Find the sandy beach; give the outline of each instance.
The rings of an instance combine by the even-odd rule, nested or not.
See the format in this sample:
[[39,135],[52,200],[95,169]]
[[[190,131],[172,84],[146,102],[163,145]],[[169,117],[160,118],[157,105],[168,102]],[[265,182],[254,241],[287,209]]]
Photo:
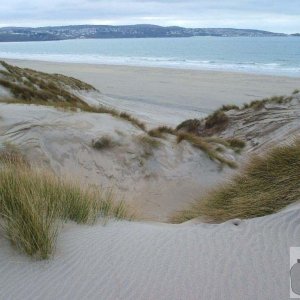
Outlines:
[[[289,299],[289,247],[300,246],[299,198],[286,208],[283,204],[272,214],[268,211],[261,214],[254,210],[253,215],[242,216],[244,211],[265,208],[257,199],[261,192],[249,193],[251,199],[240,197],[246,206],[236,204],[238,215],[219,221],[203,218],[202,213],[172,225],[173,216],[202,199],[209,190],[227,184],[234,174],[239,174],[251,155],[260,155],[275,146],[293,142],[300,130],[300,92],[291,93],[300,86],[300,78],[217,72],[79,64],[70,64],[30,61],[5,60],[11,64],[51,73],[59,73],[80,79],[95,86],[101,93],[81,83],[79,88],[68,78],[25,70],[2,64],[2,75],[10,84],[0,88],[0,146],[15,145],[22,150],[31,166],[51,170],[62,183],[65,179],[103,191],[112,189],[114,200],[124,200],[134,219],[105,218],[99,211],[96,223],[89,227],[70,218],[58,225],[59,232],[53,254],[45,261],[26,256],[7,238],[8,234],[0,227],[0,299],[123,299],[176,300],[189,299],[202,300]],[[225,111],[228,124],[215,136],[199,136],[200,146],[191,140],[178,140],[184,132],[172,129],[161,136],[151,136],[151,129],[158,124],[174,126],[189,118],[202,118],[220,105],[229,103],[240,104],[256,99],[285,94],[289,96],[259,102],[261,107],[252,106]],[[289,193],[298,195],[299,156],[286,162],[287,155],[283,155],[284,166],[278,175],[287,186]],[[125,117],[115,111],[83,110],[84,106],[66,106],[68,96],[95,109],[101,109],[97,104],[106,104],[139,119]],[[36,92],[29,100],[14,90],[16,83],[26,92]],[[105,136],[111,143],[108,148],[94,146]],[[229,145],[233,137],[244,145],[239,148]],[[52,98],[42,102],[33,102],[50,94]],[[279,194],[277,202],[289,201]],[[289,189],[290,180],[297,186]],[[47,198],[41,197],[43,208]],[[267,208],[274,209],[271,200]],[[53,95],[48,91],[51,82]],[[55,106],[51,99],[60,101]],[[271,186],[275,183],[267,176]],[[215,212],[223,211],[216,206]],[[65,106],[59,106],[63,100]],[[140,120],[144,126],[138,126]]]
[[[275,95],[289,95],[295,89],[300,87],[300,78],[249,74],[245,73],[236,73],[213,71],[207,71],[125,66],[79,64],[5,59],[8,63],[51,73],[60,73],[68,76],[72,76],[91,84],[101,91],[108,99],[109,104],[133,112],[138,112],[139,116],[147,118],[146,112],[152,114],[157,119],[161,113],[163,118],[162,123],[178,124],[178,121],[200,116],[208,113],[224,104],[241,104],[254,100]],[[168,115],[171,111],[173,115]]]

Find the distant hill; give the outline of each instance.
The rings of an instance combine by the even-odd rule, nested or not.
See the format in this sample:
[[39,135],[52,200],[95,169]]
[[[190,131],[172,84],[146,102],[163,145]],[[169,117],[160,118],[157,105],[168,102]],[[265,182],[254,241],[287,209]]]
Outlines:
[[44,27],[33,28],[27,27],[8,27],[0,28],[0,42],[27,41],[47,41],[56,40],[79,39],[94,39],[117,38],[137,38],[182,37],[205,36],[236,37],[243,36],[250,37],[288,36],[286,34],[269,32],[260,30],[227,28],[187,28],[171,26],[173,27],[165,27],[154,25],[129,25],[119,26],[97,25],[74,25],[70,26]]

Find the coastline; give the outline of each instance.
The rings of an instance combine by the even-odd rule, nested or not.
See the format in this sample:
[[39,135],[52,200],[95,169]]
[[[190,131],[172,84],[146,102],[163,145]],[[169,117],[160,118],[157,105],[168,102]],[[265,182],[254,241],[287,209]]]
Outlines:
[[195,70],[148,67],[143,67],[73,63],[62,63],[31,60],[0,59],[12,64],[51,73],[59,73],[77,78],[95,86],[104,95],[110,97],[112,106],[126,107],[130,110],[143,109],[140,105],[151,106],[154,111],[172,108],[179,112],[183,111],[191,113],[192,117],[199,112],[206,114],[224,104],[235,104],[240,105],[246,102],[276,95],[290,95],[295,89],[300,88],[300,78],[294,77],[255,74],[207,70]]

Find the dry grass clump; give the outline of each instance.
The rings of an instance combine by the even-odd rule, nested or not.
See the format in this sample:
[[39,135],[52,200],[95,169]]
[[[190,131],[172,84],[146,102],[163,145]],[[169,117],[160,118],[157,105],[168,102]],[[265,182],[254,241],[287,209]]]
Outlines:
[[182,130],[191,133],[196,133],[201,126],[201,120],[197,119],[190,119],[185,121],[184,121],[177,126],[176,129],[178,131]]
[[[186,133],[182,132],[183,133],[178,133],[177,138],[177,143],[179,143],[184,140],[188,141],[190,143],[195,147],[201,150],[206,153],[211,160],[217,161],[222,164],[225,165],[229,166],[231,168],[236,168],[237,166],[235,162],[227,159],[219,154],[217,150],[211,145],[211,141],[212,142],[216,143],[218,141],[214,141],[206,140],[206,139],[195,135],[190,133]],[[222,143],[223,145],[223,141],[224,140],[220,139]]]
[[[225,138],[216,137],[212,136],[214,137],[205,137],[203,138],[206,142],[213,143],[221,145],[225,146],[224,147],[233,149],[235,152],[240,153],[240,152],[246,145],[246,144],[243,140],[236,138],[231,138],[223,139]],[[221,152],[220,150],[219,152]]]
[[224,105],[218,110],[225,112],[232,110],[237,110],[241,109],[236,105],[232,104],[227,104],[229,105]]
[[47,259],[53,252],[60,223],[69,220],[79,223],[83,223],[92,224],[98,217],[131,218],[124,204],[125,203],[114,203],[111,193],[106,193],[93,189],[83,189],[79,185],[64,181],[45,171],[32,169],[27,164],[23,164],[22,159],[12,161],[3,159],[1,160],[0,181],[0,214],[1,222],[7,237],[17,248],[29,255],[39,259]]
[[146,131],[146,125],[142,122],[136,118],[127,113],[123,112],[119,114],[119,117],[123,119],[128,121],[136,126],[141,129],[141,130]]
[[117,145],[116,144],[116,143],[111,137],[107,136],[104,136],[95,141],[93,139],[92,144],[93,148],[98,149],[96,150],[101,150],[110,149]]
[[152,129],[149,131],[148,132],[149,135],[153,137],[160,138],[161,138],[165,135],[163,134],[172,134],[172,135],[176,134],[176,130],[173,129],[173,128],[166,126],[159,126],[159,127]]
[[246,146],[246,144],[243,140],[236,138],[228,138],[230,139],[226,139],[226,140],[231,148],[242,149]]
[[172,222],[179,223],[198,217],[202,217],[209,222],[223,222],[235,218],[240,218],[245,219],[263,216],[277,212],[292,203],[300,200],[300,191],[299,187],[300,177],[300,139],[291,144],[275,148],[268,153],[263,157],[254,157],[239,175],[235,176],[229,183],[219,187],[212,191],[205,197],[201,199],[190,208],[184,211],[180,212],[172,218]]
[[219,110],[208,116],[205,121],[205,128],[208,129],[214,129],[215,132],[218,132],[224,130],[227,126],[229,122],[229,118],[228,117],[224,112]]

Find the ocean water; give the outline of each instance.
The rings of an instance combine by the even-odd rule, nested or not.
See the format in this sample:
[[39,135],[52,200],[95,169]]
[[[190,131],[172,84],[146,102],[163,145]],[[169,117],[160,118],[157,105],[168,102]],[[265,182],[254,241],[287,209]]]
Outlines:
[[218,70],[245,72],[280,75],[284,75],[300,77],[300,37],[295,37],[194,37],[190,38],[158,38],[136,39],[114,39],[76,40],[41,42],[26,42],[0,43],[0,58],[31,59],[49,61],[82,63],[101,64],[130,65],[138,66],[180,68],[189,69]]

